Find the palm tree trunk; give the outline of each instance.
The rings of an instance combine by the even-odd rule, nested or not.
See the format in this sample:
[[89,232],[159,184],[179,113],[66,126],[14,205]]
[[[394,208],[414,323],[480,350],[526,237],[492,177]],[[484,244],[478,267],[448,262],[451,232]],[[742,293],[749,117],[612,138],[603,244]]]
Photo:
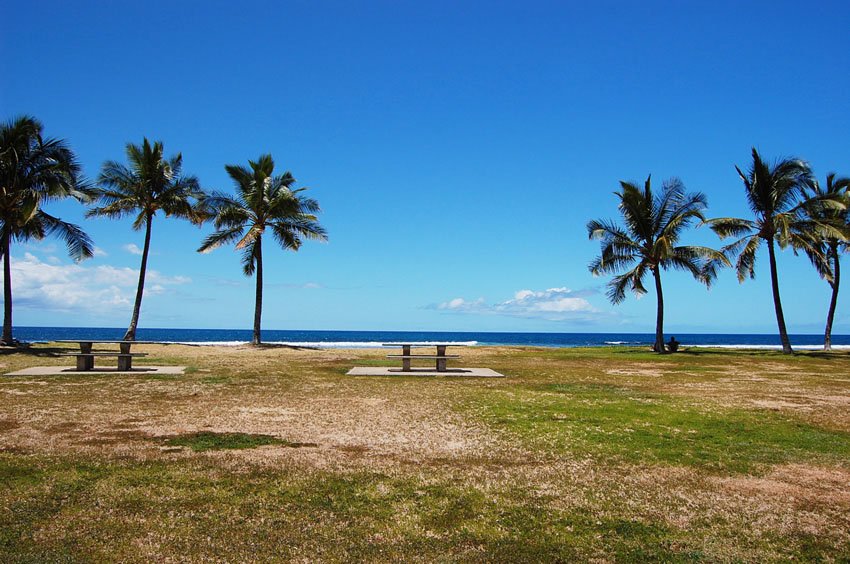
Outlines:
[[256,270],[256,286],[255,309],[254,318],[253,337],[252,344],[257,345],[261,344],[261,322],[262,304],[263,282],[262,250],[261,245],[261,236],[258,236],[256,242],[256,259],[257,263]]
[[656,267],[653,271],[655,282],[657,297],[657,309],[656,332],[655,343],[654,348],[656,352],[662,353],[666,353],[664,342],[663,327],[664,307],[663,296],[660,272],[660,267]]
[[773,238],[767,239],[769,254],[770,269],[773,295],[776,316],[779,330],[783,353],[790,354],[793,352],[787,332],[781,301],[779,290],[774,243]]
[[10,256],[11,236],[8,228],[3,230],[2,239],[2,245],[4,268],[4,319],[2,337],[2,344],[10,346],[14,344],[12,333],[12,300],[11,277]]
[[832,288],[832,294],[827,319],[825,331],[824,350],[831,351],[831,334],[837,302],[840,280],[840,257],[837,248],[833,248],[833,280],[830,284]]
[[153,215],[149,213],[146,218],[146,231],[139,276],[139,279],[131,321],[123,340],[130,341],[134,341],[139,318],[144,288],[146,273],[146,269],[149,251],[151,234],[152,219]]

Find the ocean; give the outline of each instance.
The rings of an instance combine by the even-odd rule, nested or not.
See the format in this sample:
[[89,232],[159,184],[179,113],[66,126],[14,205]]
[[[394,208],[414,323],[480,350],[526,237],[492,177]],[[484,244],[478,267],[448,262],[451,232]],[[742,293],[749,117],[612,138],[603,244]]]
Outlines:
[[[384,331],[320,331],[264,330],[262,334],[264,343],[323,348],[369,348],[380,347],[382,343],[406,341],[420,343],[445,342],[469,345],[495,345],[551,347],[650,346],[654,339],[653,333],[555,333]],[[237,346],[251,341],[252,331],[243,329],[190,329],[142,328],[137,331],[137,339],[198,345]],[[665,339],[675,336],[682,346],[707,347],[781,349],[778,334],[693,334],[665,333]],[[40,342],[64,339],[122,339],[125,328],[40,327],[14,327],[14,336],[21,341]],[[822,349],[823,335],[810,335],[797,334],[789,336],[795,349]],[[833,335],[833,348],[850,350],[850,335]]]

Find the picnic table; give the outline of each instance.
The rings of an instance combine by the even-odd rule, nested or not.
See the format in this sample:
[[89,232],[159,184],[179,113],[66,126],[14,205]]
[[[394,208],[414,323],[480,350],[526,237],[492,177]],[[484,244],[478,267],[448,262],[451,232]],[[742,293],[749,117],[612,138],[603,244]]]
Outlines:
[[[411,361],[417,359],[431,359],[435,360],[437,372],[447,372],[446,363],[448,359],[456,359],[461,357],[458,355],[449,355],[445,353],[448,346],[467,346],[462,344],[452,343],[385,343],[381,346],[388,347],[402,348],[402,354],[388,354],[387,358],[400,358],[402,362],[401,372],[412,372]],[[436,346],[436,354],[413,354],[410,350],[414,347],[422,348],[423,347]]]
[[[79,371],[89,371],[94,369],[94,361],[95,357],[117,357],[117,369],[120,371],[128,371],[132,369],[132,358],[147,356],[147,353],[131,353],[131,346],[135,344],[156,344],[159,342],[153,341],[102,340],[100,339],[78,339],[76,340],[59,340],[54,342],[63,343],[75,343],[79,345],[80,349],[80,353],[62,353],[63,356],[72,356],[76,357],[76,369]],[[97,351],[93,350],[94,343],[101,344],[119,344],[119,352],[109,351]]]

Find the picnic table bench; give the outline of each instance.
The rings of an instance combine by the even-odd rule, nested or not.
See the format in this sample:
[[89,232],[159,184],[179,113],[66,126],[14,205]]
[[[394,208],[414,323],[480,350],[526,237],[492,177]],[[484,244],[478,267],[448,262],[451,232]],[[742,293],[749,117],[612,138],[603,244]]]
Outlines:
[[[76,358],[76,369],[79,371],[89,371],[94,369],[94,361],[95,357],[117,357],[117,369],[120,371],[128,371],[132,369],[132,358],[147,356],[147,353],[130,353],[132,344],[156,344],[159,342],[153,341],[137,341],[115,340],[85,339],[78,339],[76,340],[59,340],[54,342],[63,343],[74,343],[79,345],[80,349],[80,353],[60,353],[61,356],[72,356]],[[94,351],[92,346],[96,343],[101,344],[119,344],[119,352],[109,351]]]
[[[402,354],[388,354],[387,358],[398,358],[402,360],[401,372],[412,372],[411,361],[418,359],[430,359],[435,360],[437,372],[447,372],[446,363],[448,359],[456,359],[461,357],[458,355],[449,355],[445,353],[448,346],[467,346],[454,343],[385,343],[381,346],[388,347],[402,348]],[[413,354],[410,348],[417,347],[429,347],[432,346],[436,347],[436,354]]]

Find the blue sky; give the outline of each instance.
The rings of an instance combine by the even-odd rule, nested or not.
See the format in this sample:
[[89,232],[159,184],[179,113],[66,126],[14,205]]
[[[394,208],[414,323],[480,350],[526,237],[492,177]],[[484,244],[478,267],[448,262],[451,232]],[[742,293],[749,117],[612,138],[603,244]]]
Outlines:
[[[586,271],[599,246],[586,238],[585,224],[592,217],[616,217],[617,181],[681,177],[688,189],[708,194],[710,216],[749,216],[734,165],[747,166],[752,145],[769,158],[795,155],[809,160],[821,180],[829,170],[850,175],[850,57],[846,45],[850,6],[845,2],[454,2],[40,2],[4,2],[0,37],[0,119],[32,113],[45,123],[47,134],[68,139],[92,179],[105,159],[123,159],[123,145],[147,137],[164,141],[166,153],[183,152],[185,169],[210,189],[233,189],[223,167],[269,153],[321,202],[329,243],[306,243],[298,254],[266,248],[265,329],[316,329],[552,331],[653,331],[655,296],[611,306],[604,298],[604,282]],[[54,204],[49,210],[85,227],[99,248],[98,257],[74,266],[54,239],[13,249],[16,325],[127,326],[142,238],[127,222],[85,219],[79,203]],[[154,226],[150,276],[140,324],[147,327],[250,328],[254,281],[241,275],[238,253],[226,247],[204,256],[194,251],[209,230],[157,216]],[[732,271],[723,272],[710,293],[681,273],[664,276],[667,332],[774,332],[775,324],[765,255],[755,280],[739,285]],[[781,287],[791,332],[821,332],[830,290],[805,260],[787,251],[780,256]],[[844,291],[837,316],[835,332],[850,333],[850,292]],[[716,236],[701,228],[684,237],[688,243],[719,245]]]

